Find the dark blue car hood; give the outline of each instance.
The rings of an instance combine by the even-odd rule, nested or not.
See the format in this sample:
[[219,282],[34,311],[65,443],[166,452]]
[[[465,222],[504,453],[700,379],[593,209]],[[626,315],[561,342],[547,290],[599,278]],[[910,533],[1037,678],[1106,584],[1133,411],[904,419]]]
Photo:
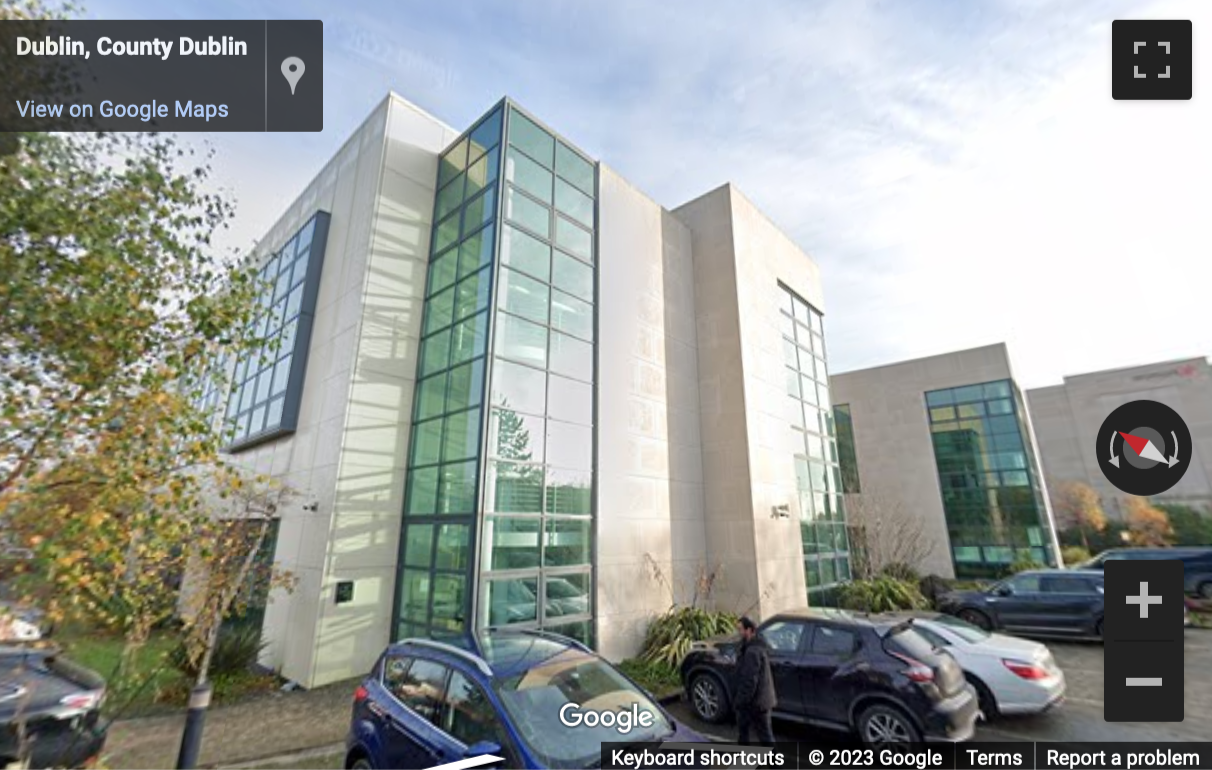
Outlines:
[[662,740],[663,743],[686,743],[709,742],[715,742],[715,739],[703,735],[691,729],[679,721],[677,719],[672,720],[676,730],[668,737]]

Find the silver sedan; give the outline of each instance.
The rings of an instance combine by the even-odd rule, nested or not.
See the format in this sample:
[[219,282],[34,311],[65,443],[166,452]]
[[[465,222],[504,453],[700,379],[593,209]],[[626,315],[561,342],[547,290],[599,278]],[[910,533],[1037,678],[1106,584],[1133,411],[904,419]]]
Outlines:
[[981,710],[988,720],[1000,715],[1039,713],[1048,710],[1063,702],[1066,686],[1064,674],[1057,665],[1049,649],[1043,643],[986,631],[957,618],[939,613],[900,613],[913,618],[914,628],[934,645],[948,651],[959,664],[976,690],[980,700]]

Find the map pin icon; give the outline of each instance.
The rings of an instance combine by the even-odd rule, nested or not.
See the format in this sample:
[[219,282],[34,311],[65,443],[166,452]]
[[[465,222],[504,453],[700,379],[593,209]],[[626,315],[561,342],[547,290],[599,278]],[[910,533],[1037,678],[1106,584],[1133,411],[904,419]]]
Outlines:
[[305,72],[305,64],[300,58],[291,56],[284,59],[281,65],[281,72],[288,82],[291,88],[292,95],[294,95],[297,84]]

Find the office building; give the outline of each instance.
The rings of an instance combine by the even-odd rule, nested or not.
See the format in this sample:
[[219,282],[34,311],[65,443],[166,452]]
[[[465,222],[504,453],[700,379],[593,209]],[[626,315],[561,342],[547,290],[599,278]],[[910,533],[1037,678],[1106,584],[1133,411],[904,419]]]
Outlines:
[[[1085,483],[1099,493],[1104,509],[1110,518],[1123,519],[1124,494],[1109,483],[1100,470],[1097,458],[1097,434],[1109,414],[1123,404],[1137,400],[1151,400],[1165,404],[1176,411],[1188,426],[1194,447],[1177,447],[1178,458],[1190,464],[1181,480],[1171,489],[1154,497],[1154,503],[1186,505],[1212,515],[1212,368],[1206,358],[1194,358],[1064,377],[1063,384],[1029,390],[1026,394],[1035,429],[1045,478],[1053,486],[1072,481]],[[1128,426],[1123,430],[1134,430],[1140,426]]]
[[897,555],[912,547],[916,569],[946,577],[975,578],[998,576],[1013,562],[1024,559],[1055,565],[1059,552],[1050,507],[1036,455],[1031,424],[1004,345],[1000,344],[833,375],[830,380],[837,413],[839,447],[848,517],[852,527],[865,527],[883,553]]
[[575,635],[615,659],[636,653],[650,617],[691,596],[700,575],[717,573],[711,600],[718,607],[761,615],[805,603],[807,595],[849,575],[829,393],[821,279],[814,262],[730,184],[668,210],[506,98],[461,132],[393,94],[383,101],[265,235],[252,257],[274,286],[264,298],[263,332],[281,339],[271,366],[235,362],[233,390],[210,396],[237,434],[229,452],[242,463],[283,480],[304,498],[280,518],[273,554],[298,579],[293,593],[275,592],[264,612],[265,663],[308,688],[364,673],[388,641],[410,635],[460,632],[483,625],[515,624]]

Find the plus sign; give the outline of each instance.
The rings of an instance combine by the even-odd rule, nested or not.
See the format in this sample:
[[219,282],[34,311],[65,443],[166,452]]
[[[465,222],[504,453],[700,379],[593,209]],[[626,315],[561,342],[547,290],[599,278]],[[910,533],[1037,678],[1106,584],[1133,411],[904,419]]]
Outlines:
[[1127,604],[1138,604],[1140,608],[1140,618],[1144,619],[1148,619],[1148,606],[1151,604],[1162,604],[1162,596],[1150,596],[1148,593],[1148,582],[1142,581],[1140,584],[1140,596],[1127,596]]

